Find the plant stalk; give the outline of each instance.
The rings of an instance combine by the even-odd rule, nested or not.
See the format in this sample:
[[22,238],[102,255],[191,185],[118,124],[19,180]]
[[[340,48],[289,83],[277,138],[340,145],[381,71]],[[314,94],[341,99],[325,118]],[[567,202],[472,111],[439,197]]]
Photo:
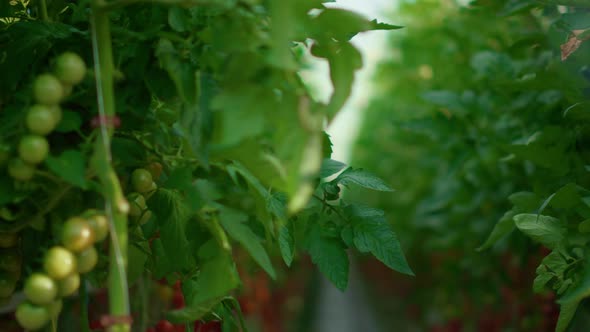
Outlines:
[[110,317],[114,324],[107,329],[111,332],[130,332],[130,314],[128,288],[126,275],[128,239],[127,216],[129,205],[123,194],[120,183],[112,165],[111,146],[111,140],[114,130],[110,124],[115,115],[115,105],[113,81],[113,73],[114,69],[112,51],[112,45],[108,12],[100,7],[100,0],[94,0],[92,6],[92,38],[99,118],[101,123],[99,134],[96,141],[94,153],[91,163],[101,183],[105,200],[105,211],[109,220],[110,230],[110,252],[108,285]]

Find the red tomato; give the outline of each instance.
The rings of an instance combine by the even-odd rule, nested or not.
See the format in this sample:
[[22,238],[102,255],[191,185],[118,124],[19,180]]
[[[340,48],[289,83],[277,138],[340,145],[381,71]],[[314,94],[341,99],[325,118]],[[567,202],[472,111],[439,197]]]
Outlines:
[[173,324],[170,322],[166,320],[160,320],[156,325],[156,331],[159,332],[175,332],[175,328]]
[[221,322],[219,321],[211,321],[202,325],[200,330],[198,331],[201,332],[221,332]]
[[180,309],[184,307],[185,305],[185,301],[182,293],[183,292],[176,290],[173,296],[172,302],[174,310],[175,309]]
[[184,324],[177,324],[179,325],[174,325],[175,331],[176,332],[185,332],[186,330],[186,328]]

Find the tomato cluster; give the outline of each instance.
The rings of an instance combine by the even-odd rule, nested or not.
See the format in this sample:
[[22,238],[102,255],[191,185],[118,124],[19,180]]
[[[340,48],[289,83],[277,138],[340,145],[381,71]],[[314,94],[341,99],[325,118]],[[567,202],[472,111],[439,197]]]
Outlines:
[[88,210],[80,216],[71,217],[62,225],[60,245],[56,245],[47,250],[43,259],[43,271],[34,272],[25,280],[23,290],[26,300],[18,306],[15,315],[17,320],[22,327],[28,330],[36,330],[41,328],[60,313],[62,308],[62,298],[75,294],[80,286],[80,275],[92,271],[98,262],[98,253],[94,245],[96,242],[104,240],[108,234],[108,221],[105,215],[95,210]]
[[[142,225],[148,222],[152,216],[152,212],[147,208],[146,201],[154,194],[158,187],[154,180],[158,178],[162,169],[161,164],[155,162],[150,165],[150,170],[142,168],[136,169],[132,172],[130,182],[131,186],[134,191],[127,195],[127,200],[129,201],[130,207],[128,215],[129,215],[130,219],[140,225]],[[153,169],[159,170],[159,172],[155,171],[150,171]]]
[[39,75],[33,83],[33,97],[37,103],[33,105],[28,109],[25,120],[25,124],[29,132],[20,139],[17,148],[17,157],[10,157],[10,146],[1,146],[0,151],[0,162],[8,161],[7,169],[10,176],[18,181],[27,181],[33,178],[37,165],[43,162],[49,154],[50,146],[45,136],[49,134],[55,129],[62,119],[62,112],[59,104],[63,98],[70,94],[74,85],[80,83],[86,74],[86,66],[83,60],[77,55],[67,51],[58,57],[55,64],[55,75],[47,73]]

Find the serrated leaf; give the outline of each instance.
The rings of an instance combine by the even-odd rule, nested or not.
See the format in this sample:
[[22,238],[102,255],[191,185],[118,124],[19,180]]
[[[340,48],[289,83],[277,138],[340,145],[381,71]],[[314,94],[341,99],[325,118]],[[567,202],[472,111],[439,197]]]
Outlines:
[[86,158],[80,151],[74,150],[67,150],[57,157],[49,156],[45,162],[50,170],[64,180],[69,183],[84,189],[87,189],[86,172]]
[[579,302],[569,302],[561,305],[560,307],[560,311],[557,323],[555,332],[565,332],[571,321],[576,313]]
[[371,218],[362,219],[356,218],[353,225],[353,241],[356,248],[361,252],[373,254],[377,259],[390,268],[399,272],[413,276],[414,274],[409,266],[396,236],[385,218],[381,217],[375,217]]
[[306,237],[305,242],[305,246],[311,257],[313,263],[317,265],[320,271],[339,289],[343,291],[347,288],[349,272],[349,261],[347,253],[341,243],[335,239],[331,238],[323,238],[321,235],[321,227],[315,222]]
[[278,238],[280,252],[283,259],[286,265],[290,267],[292,262],[295,248],[293,236],[292,236],[291,232],[287,226],[281,226],[279,230],[279,240]]
[[554,276],[548,273],[544,273],[537,275],[533,282],[533,291],[536,293],[541,293],[545,288],[545,287],[550,280],[553,279]]
[[326,178],[337,173],[341,171],[347,166],[346,164],[339,161],[334,160],[330,159],[324,159],[321,166],[320,171],[320,177],[322,178]]
[[552,250],[554,248],[565,239],[566,230],[562,222],[558,219],[548,216],[533,214],[519,214],[514,217],[515,224],[518,229],[530,237],[534,240],[539,242]]
[[157,217],[158,224],[160,228],[160,237],[165,254],[169,257],[175,257],[170,261],[171,267],[174,271],[180,271],[186,268],[188,269],[195,264],[194,259],[190,250],[190,246],[186,234],[186,224],[189,218],[189,212],[188,208],[184,203],[183,197],[175,191],[164,188],[160,188],[153,195],[148,202],[151,210]]
[[236,210],[230,209],[226,207],[221,207],[219,216],[221,224],[230,237],[239,242],[250,254],[253,258],[269,275],[272,279],[276,279],[276,273],[268,255],[263,246],[262,246],[258,237],[247,225],[242,223],[245,217],[247,219],[246,215]]
[[513,218],[517,214],[512,210],[505,213],[501,219],[497,222],[492,231],[486,240],[476,251],[482,251],[492,247],[493,245],[505,236],[512,232],[515,228],[515,224]]
[[395,191],[388,186],[385,182],[378,177],[362,169],[357,169],[349,168],[341,173],[333,182],[339,183],[343,185],[354,184],[358,185],[362,187],[374,190],[390,192]]
[[214,306],[221,302],[224,296],[239,285],[239,278],[233,262],[229,257],[223,256],[217,256],[216,258],[206,262],[200,266],[200,271],[198,275],[192,279],[184,281],[182,287],[186,302],[186,307],[182,309],[168,312],[166,316],[171,322],[178,323],[191,322],[202,318],[205,314],[209,313]]

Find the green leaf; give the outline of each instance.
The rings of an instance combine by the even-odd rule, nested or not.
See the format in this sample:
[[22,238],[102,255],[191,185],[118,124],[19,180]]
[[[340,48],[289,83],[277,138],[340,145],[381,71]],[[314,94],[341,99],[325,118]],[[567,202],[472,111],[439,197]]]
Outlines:
[[320,173],[320,177],[322,178],[326,178],[339,172],[344,169],[347,165],[346,164],[339,161],[334,160],[330,159],[324,159],[321,166]]
[[67,182],[78,187],[85,189],[87,188],[86,173],[86,158],[80,151],[74,150],[67,150],[57,157],[49,156],[45,161],[49,169],[61,178]]
[[221,224],[226,231],[232,238],[240,243],[250,254],[257,263],[268,273],[271,278],[276,279],[276,274],[269,257],[266,251],[260,242],[260,240],[257,235],[253,233],[251,229],[247,225],[241,222],[247,219],[247,216],[239,211],[225,207],[221,207],[219,216]]
[[371,21],[370,22],[370,30],[395,30],[404,28],[403,26],[399,26],[381,22],[379,22],[375,19]]
[[579,304],[579,302],[567,302],[560,305],[560,311],[556,327],[555,332],[565,332],[576,312]]
[[348,256],[341,242],[331,238],[325,238],[321,236],[321,229],[318,223],[314,223],[311,228],[305,239],[305,246],[311,257],[313,263],[317,265],[320,271],[339,289],[343,291],[346,289],[348,283],[349,269],[349,261]]
[[168,312],[166,316],[171,322],[176,323],[192,322],[201,318],[210,312],[212,308],[223,300],[224,296],[239,285],[239,278],[232,260],[226,256],[219,256],[206,262],[200,266],[200,271],[197,276],[183,282],[182,288],[186,301],[186,307],[182,309]]
[[513,219],[516,214],[513,209],[505,213],[501,219],[497,222],[492,231],[486,240],[476,251],[482,251],[490,248],[497,242],[502,238],[512,232],[515,228],[515,224]]
[[362,169],[358,169],[348,168],[337,177],[333,182],[335,182],[343,185],[354,184],[358,185],[362,187],[374,190],[390,192],[394,191],[382,180],[376,176]]
[[519,214],[514,217],[515,224],[518,229],[534,240],[539,242],[547,247],[551,249],[555,248],[558,244],[564,240],[566,234],[566,230],[562,222],[555,218],[548,216],[532,214]]
[[370,30],[374,27],[374,24],[361,15],[357,13],[343,9],[337,8],[327,8],[312,20],[316,27],[315,35],[320,35],[340,41],[346,41],[359,32]]
[[66,111],[62,111],[62,118],[55,130],[58,132],[63,133],[71,132],[80,129],[82,122],[81,116],[78,112]]
[[580,279],[575,286],[570,288],[566,294],[560,298],[557,302],[563,305],[569,303],[578,303],[584,299],[590,297],[590,265],[588,257],[584,262],[584,269],[580,275]]
[[554,250],[543,259],[541,263],[543,265],[549,270],[558,276],[562,276],[567,268],[568,268],[568,264],[564,257],[560,253],[558,250]]
[[414,274],[408,264],[397,237],[384,217],[373,217],[371,218],[355,218],[353,226],[353,241],[356,248],[361,252],[365,253],[369,252],[388,267],[399,272],[413,276]]
[[530,192],[522,191],[523,192],[518,192],[511,194],[508,198],[513,205],[519,213],[530,213],[534,212],[538,208],[540,203],[540,199],[534,193]]
[[548,273],[544,273],[537,275],[533,282],[533,291],[536,293],[541,293],[545,288],[545,287],[550,280],[554,278],[554,276]]
[[295,248],[293,236],[292,237],[291,232],[287,226],[281,226],[279,230],[279,238],[278,240],[279,244],[279,248],[283,259],[286,265],[290,267],[292,262]]
[[148,201],[150,208],[156,216],[160,230],[160,237],[165,254],[169,257],[175,257],[170,261],[171,267],[174,271],[180,271],[184,269],[189,269],[195,264],[194,259],[190,250],[190,246],[186,234],[186,225],[189,219],[189,211],[182,197],[178,192],[164,188],[159,188]]
[[552,198],[550,205],[555,208],[570,209],[574,207],[579,203],[581,198],[578,190],[578,186],[574,183],[569,183],[558,190]]

